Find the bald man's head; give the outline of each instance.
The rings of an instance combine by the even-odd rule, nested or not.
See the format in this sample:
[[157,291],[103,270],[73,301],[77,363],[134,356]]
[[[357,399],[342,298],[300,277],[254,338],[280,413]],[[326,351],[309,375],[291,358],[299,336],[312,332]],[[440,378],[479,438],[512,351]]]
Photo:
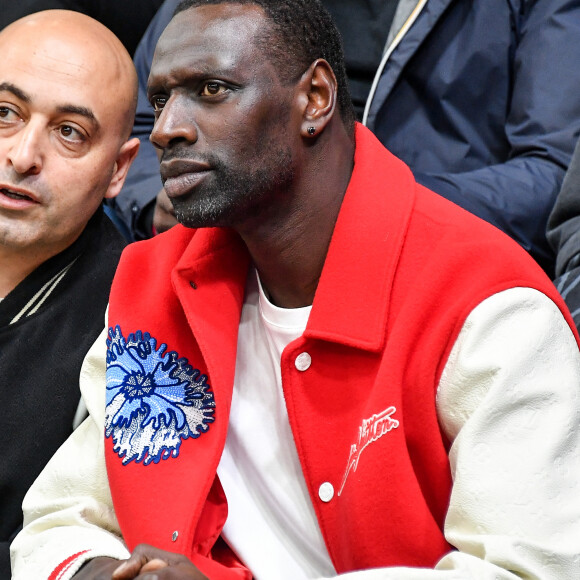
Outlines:
[[0,33],[0,179],[0,252],[27,253],[47,258],[63,250],[78,237],[104,197],[112,198],[119,193],[130,165],[138,150],[138,139],[129,139],[133,124],[137,95],[137,77],[131,58],[122,44],[108,28],[82,13],[60,10],[51,10],[32,14],[11,24]]
[[29,15],[12,23],[0,32],[0,52],[24,69],[31,69],[31,64],[35,71],[48,76],[74,75],[87,80],[87,91],[91,89],[103,92],[102,98],[109,97],[111,108],[117,111],[124,139],[128,138],[132,129],[137,99],[138,80],[134,66],[130,56],[120,40],[105,26],[96,20],[79,12],[64,10],[47,10]]

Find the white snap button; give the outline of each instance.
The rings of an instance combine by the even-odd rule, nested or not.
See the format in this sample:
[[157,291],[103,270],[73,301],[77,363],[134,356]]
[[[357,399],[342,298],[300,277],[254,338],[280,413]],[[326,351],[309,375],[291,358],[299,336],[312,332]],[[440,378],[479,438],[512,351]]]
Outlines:
[[334,489],[332,484],[328,482],[324,482],[319,488],[319,498],[324,502],[330,502],[334,495]]
[[172,541],[175,542],[178,538],[178,531],[174,531],[172,535]]
[[307,352],[303,352],[296,357],[295,362],[295,367],[300,371],[305,371],[310,367],[311,363],[311,356]]

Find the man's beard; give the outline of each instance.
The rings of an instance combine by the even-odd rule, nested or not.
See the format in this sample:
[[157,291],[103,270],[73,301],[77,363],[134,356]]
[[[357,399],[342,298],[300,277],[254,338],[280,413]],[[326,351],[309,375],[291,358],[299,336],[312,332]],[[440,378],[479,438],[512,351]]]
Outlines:
[[191,194],[172,199],[177,220],[186,227],[196,228],[201,227],[234,227],[248,219],[258,216],[264,209],[264,202],[270,201],[275,204],[276,195],[286,190],[294,178],[293,160],[290,150],[277,149],[264,155],[261,164],[255,169],[234,169],[217,160],[213,160],[211,165],[212,169],[206,180],[195,187]]

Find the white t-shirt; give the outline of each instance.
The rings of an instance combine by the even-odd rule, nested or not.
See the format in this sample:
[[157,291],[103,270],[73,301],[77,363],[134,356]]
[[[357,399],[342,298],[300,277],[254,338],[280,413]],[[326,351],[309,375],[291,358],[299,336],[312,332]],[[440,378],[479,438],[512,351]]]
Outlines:
[[234,388],[226,444],[218,469],[218,474],[228,500],[228,517],[222,536],[250,569],[256,579],[269,578],[286,578],[310,578],[335,574],[318,525],[305,483],[289,423],[282,389],[280,360],[284,347],[303,333],[312,307],[281,309],[270,303],[259,285],[256,271],[252,269],[249,276],[239,330]]

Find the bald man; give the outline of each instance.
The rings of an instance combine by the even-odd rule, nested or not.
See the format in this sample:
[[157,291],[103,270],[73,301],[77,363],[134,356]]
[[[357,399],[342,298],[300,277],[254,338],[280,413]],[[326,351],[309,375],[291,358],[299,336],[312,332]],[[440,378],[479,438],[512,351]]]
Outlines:
[[102,328],[109,289],[124,242],[102,211],[102,199],[116,197],[139,147],[138,139],[129,140],[136,102],[136,75],[129,55],[119,40],[103,25],[80,13],[55,10],[37,13],[14,23],[0,32],[0,172],[0,429],[4,433],[0,467],[0,578],[10,578],[9,543],[22,524],[21,503],[27,489],[62,442],[67,438],[80,414],[78,380],[82,359]]

